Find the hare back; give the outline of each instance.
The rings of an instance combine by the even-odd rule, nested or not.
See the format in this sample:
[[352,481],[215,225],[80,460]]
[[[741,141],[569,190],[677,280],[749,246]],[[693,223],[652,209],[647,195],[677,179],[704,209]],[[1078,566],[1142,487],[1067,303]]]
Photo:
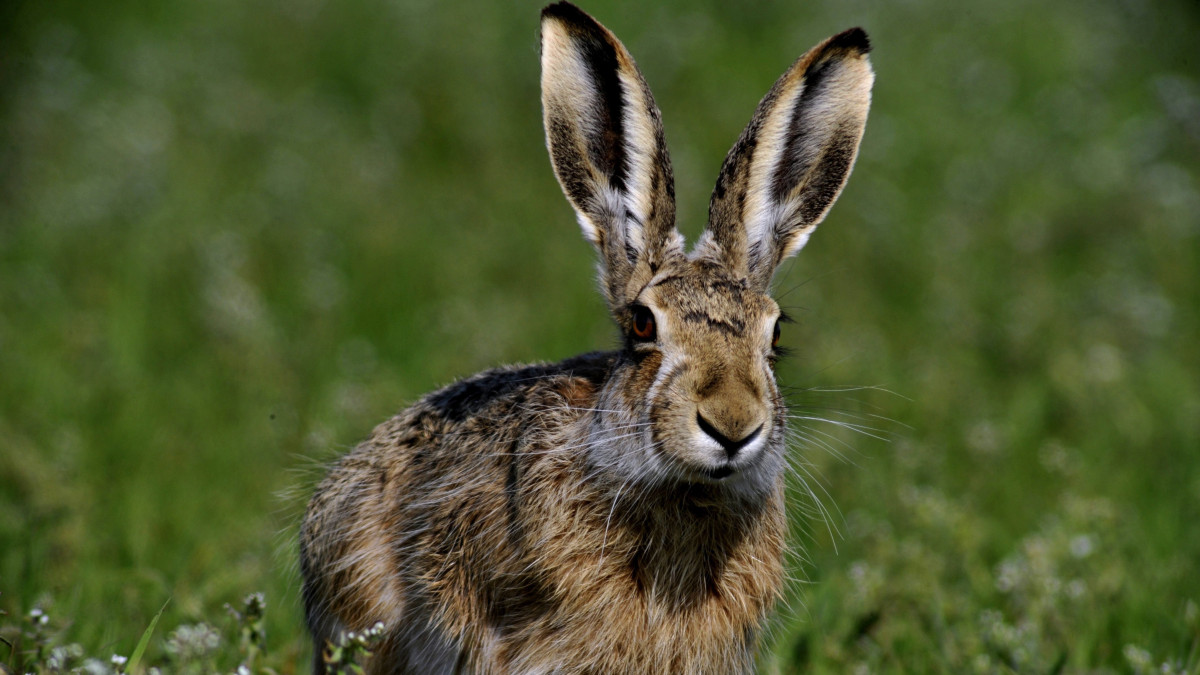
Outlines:
[[342,629],[358,630],[383,620],[389,636],[370,664],[371,672],[648,672],[750,672],[756,635],[780,585],[784,525],[781,493],[743,502],[709,485],[631,484],[589,461],[597,393],[623,362],[620,353],[596,353],[553,364],[488,371],[434,393],[377,428],[371,437],[335,465],[310,503],[301,538],[306,612],[318,646]]

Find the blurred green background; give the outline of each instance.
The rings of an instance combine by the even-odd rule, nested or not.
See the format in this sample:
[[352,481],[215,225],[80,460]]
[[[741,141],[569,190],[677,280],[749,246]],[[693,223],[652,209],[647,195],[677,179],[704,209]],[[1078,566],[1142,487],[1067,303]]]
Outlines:
[[[5,2],[0,14],[0,605],[13,623],[37,604],[91,654],[126,653],[167,598],[161,634],[182,623],[223,623],[222,605],[259,590],[268,596],[271,662],[282,673],[307,668],[293,539],[305,498],[323,463],[357,443],[375,424],[427,390],[496,363],[555,359],[615,343],[594,279],[593,260],[546,160],[538,97],[537,3],[344,0],[79,1]],[[1198,672],[1200,641],[1200,6],[1188,0],[701,2],[591,2],[584,5],[628,45],[658,97],[675,166],[681,231],[698,234],[721,159],[772,82],[796,56],[825,37],[855,24],[869,30],[878,82],[858,166],[842,198],[806,249],[775,280],[780,301],[800,320],[783,335],[795,354],[778,373],[811,421],[794,452],[821,504],[795,482],[796,587],[771,634],[765,672]],[[832,422],[864,423],[884,442]]]

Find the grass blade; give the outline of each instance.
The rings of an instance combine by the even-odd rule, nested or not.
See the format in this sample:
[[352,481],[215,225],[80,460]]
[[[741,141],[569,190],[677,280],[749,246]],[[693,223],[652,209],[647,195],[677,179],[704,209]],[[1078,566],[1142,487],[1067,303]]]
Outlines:
[[126,672],[131,673],[137,673],[142,658],[148,646],[149,642],[158,622],[169,603],[169,598],[153,618],[141,637],[138,643],[130,657],[128,662]]

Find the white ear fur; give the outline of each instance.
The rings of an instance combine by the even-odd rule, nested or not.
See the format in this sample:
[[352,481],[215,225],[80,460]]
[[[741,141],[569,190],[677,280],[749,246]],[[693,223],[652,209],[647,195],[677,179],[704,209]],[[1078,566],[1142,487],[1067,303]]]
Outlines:
[[623,70],[619,73],[624,100],[623,113],[624,142],[627,168],[626,190],[624,196],[625,212],[628,216],[626,224],[627,242],[640,251],[645,249],[645,242],[643,237],[644,223],[650,218],[654,205],[654,173],[658,159],[656,151],[662,134],[655,117],[647,112],[655,107],[639,75]]
[[869,43],[862,29],[852,29],[823,42],[796,61],[765,96],[746,130],[727,156],[710,207],[710,223],[697,249],[697,255],[715,258],[743,273],[758,287],[767,287],[778,263],[799,251],[835,201],[850,174],[864,130],[874,76],[867,57]]

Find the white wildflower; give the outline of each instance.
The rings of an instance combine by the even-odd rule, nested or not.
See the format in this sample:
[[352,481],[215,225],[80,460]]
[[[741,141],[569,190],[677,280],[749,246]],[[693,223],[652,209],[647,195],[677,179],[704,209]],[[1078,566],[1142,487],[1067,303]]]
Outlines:
[[166,644],[167,651],[174,657],[180,660],[185,661],[202,658],[214,651],[220,644],[220,635],[213,627],[205,623],[199,623],[192,625],[183,625],[176,629],[169,637]]
[[1123,654],[1126,660],[1136,673],[1147,673],[1154,669],[1153,659],[1150,653],[1145,649],[1133,644],[1126,644],[1123,649]]
[[82,675],[113,675],[114,672],[109,665],[97,659],[91,658],[85,660],[81,668],[77,671],[72,672],[78,672]]
[[1087,557],[1093,553],[1095,549],[1095,540],[1091,535],[1083,534],[1072,538],[1069,544],[1070,554],[1077,559],[1082,559]]

